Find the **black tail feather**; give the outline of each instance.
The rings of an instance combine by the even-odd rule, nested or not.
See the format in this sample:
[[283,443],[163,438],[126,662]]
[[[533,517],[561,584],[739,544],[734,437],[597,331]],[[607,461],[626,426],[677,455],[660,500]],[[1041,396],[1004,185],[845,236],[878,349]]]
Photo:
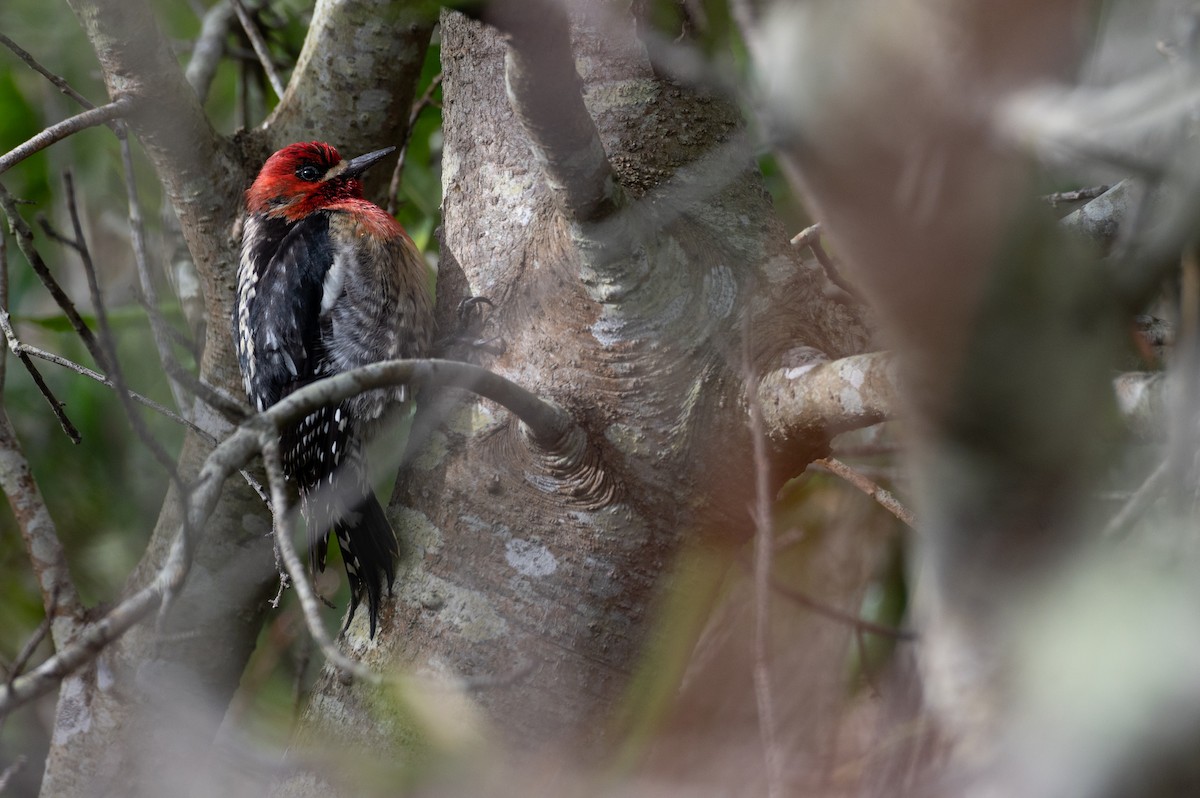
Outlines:
[[333,530],[337,539],[347,574],[351,592],[350,607],[344,629],[348,628],[365,591],[369,615],[370,637],[375,635],[385,588],[390,592],[394,580],[398,549],[396,538],[380,504],[373,494],[368,493],[348,515],[334,524]]

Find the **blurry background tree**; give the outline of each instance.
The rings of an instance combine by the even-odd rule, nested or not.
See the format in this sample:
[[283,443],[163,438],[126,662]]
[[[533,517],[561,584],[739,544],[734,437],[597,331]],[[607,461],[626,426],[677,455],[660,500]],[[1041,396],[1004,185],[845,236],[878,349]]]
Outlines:
[[[7,221],[0,262],[9,347],[0,410],[0,479],[13,511],[0,528],[0,652],[9,678],[0,690],[0,791],[51,795],[300,794],[858,794],[1181,795],[1198,789],[1200,614],[1196,583],[1199,271],[1195,255],[1198,4],[1191,2],[690,1],[433,3],[366,0],[188,3],[171,0],[8,0],[0,11],[0,198]],[[259,449],[261,425],[243,424],[229,329],[242,191],[271,150],[317,138],[351,155],[395,143],[403,153],[368,184],[436,265],[442,355],[480,364],[532,393],[421,366],[419,412],[377,443],[375,463],[402,546],[401,571],[378,637],[368,640],[362,616],[331,647],[347,598],[336,568],[316,580],[339,609],[317,609],[286,544],[272,553],[272,516],[242,467]],[[457,339],[459,300],[477,294],[494,301],[490,314],[465,320],[480,346]],[[77,131],[46,148],[51,128],[94,104]],[[45,358],[44,349],[109,376],[113,388]]]

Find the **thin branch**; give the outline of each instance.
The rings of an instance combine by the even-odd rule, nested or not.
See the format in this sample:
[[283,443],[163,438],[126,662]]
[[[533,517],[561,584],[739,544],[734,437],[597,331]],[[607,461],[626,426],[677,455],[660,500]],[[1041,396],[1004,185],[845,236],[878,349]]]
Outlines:
[[789,242],[798,249],[804,247],[809,248],[823,269],[830,282],[847,295],[849,300],[860,304],[864,301],[858,290],[843,277],[841,273],[840,264],[824,248],[821,241],[822,225],[818,222],[804,229]]
[[1102,538],[1113,538],[1126,532],[1133,524],[1154,502],[1163,491],[1170,475],[1170,460],[1163,460],[1144,481],[1115,515],[1110,520],[1103,531]]
[[814,461],[812,466],[818,466],[840,477],[870,497],[898,519],[911,528],[916,529],[916,517],[892,493],[841,461],[831,458],[822,458]]
[[[25,353],[20,350],[21,344],[17,339],[11,321],[8,309],[8,294],[9,276],[7,254],[7,237],[0,233],[0,292],[3,296],[0,300],[0,324],[9,347],[14,352],[33,380],[36,387],[46,400],[64,432],[76,445],[81,441],[81,434],[66,415],[62,403],[58,401],[45,382],[40,372]],[[6,358],[0,348],[0,388],[3,387],[6,376]]]
[[43,66],[30,54],[2,33],[0,33],[0,42],[16,54],[21,60],[48,80],[64,94],[74,100],[86,109],[94,109],[96,106],[69,85],[66,80],[48,70]]
[[111,103],[84,111],[43,130],[25,142],[0,157],[0,175],[24,159],[79,131],[109,122],[127,113],[132,104],[128,99],[122,98]]
[[25,755],[18,755],[11,764],[0,773],[0,794],[7,787],[9,782],[25,765],[27,761]]
[[915,633],[907,630],[891,627],[865,620],[855,615],[837,609],[817,600],[804,592],[785,585],[777,580],[772,580],[772,589],[777,593],[797,603],[816,614],[846,625],[860,633],[869,633],[900,641],[914,641],[918,638]]
[[0,483],[15,517],[41,593],[46,616],[50,621],[56,646],[60,646],[73,634],[78,618],[82,617],[83,608],[71,577],[69,565],[54,522],[5,410],[0,405]]
[[[19,355],[26,354],[65,368],[99,383],[109,388],[116,389],[116,384],[113,380],[98,372],[62,356],[16,340],[14,336],[9,338],[9,347]],[[202,427],[176,413],[169,408],[144,395],[131,390],[126,390],[131,399],[176,423],[180,424],[202,436],[207,441],[215,445],[216,439]],[[12,329],[9,324],[5,331],[6,335]]]
[[[5,332],[9,337],[9,345],[20,356],[26,354],[61,366],[115,390],[116,386],[114,381],[95,371],[59,355],[16,341],[15,336],[11,334],[11,326],[7,324],[7,316],[0,314],[0,325],[5,326]],[[210,432],[192,421],[183,417],[161,404],[137,392],[126,390],[129,397],[135,401],[199,435],[203,440],[213,446],[217,445],[218,441]],[[206,385],[206,390],[222,402],[237,409],[230,417],[236,421],[242,421],[247,415],[241,406]],[[257,493],[264,503],[268,503],[268,498],[262,485],[248,471],[242,470],[241,475],[250,487]]]
[[57,610],[57,591],[49,597],[46,614],[32,635],[28,638],[10,667],[6,680],[9,685],[23,672],[39,646],[46,637],[50,631],[51,622]]
[[135,433],[166,472],[177,489],[185,493],[186,488],[179,477],[174,461],[146,426],[144,420],[133,405],[116,350],[116,343],[108,319],[107,310],[101,294],[95,268],[84,235],[78,211],[72,175],[68,171],[64,176],[68,211],[73,226],[74,248],[78,251],[84,270],[99,329],[99,346],[104,358],[100,362],[102,368],[110,374],[115,384],[116,393],[127,418]]
[[1,184],[0,186],[0,207],[8,218],[10,226],[16,236],[18,246],[43,284],[61,309],[97,364],[103,366],[105,356],[95,336],[83,320],[72,301],[55,279],[34,245],[32,231],[17,211],[15,200]]
[[[753,682],[756,700],[759,731],[762,739],[767,782],[767,793],[770,798],[777,798],[783,794],[782,756],[777,735],[769,665],[770,595],[773,545],[772,532],[771,497],[769,482],[770,472],[765,433],[761,412],[757,402],[752,400],[750,404],[750,425],[755,473],[755,503],[753,513],[755,527],[754,568],[755,618]],[[748,342],[750,335],[743,337]]]
[[442,81],[442,74],[438,73],[433,79],[420,99],[413,106],[400,150],[398,159],[391,178],[388,191],[388,202],[386,210],[389,215],[395,215],[401,178],[406,160],[407,151],[412,139],[414,129],[421,113],[428,107],[433,104],[433,95]]
[[555,449],[577,429],[573,419],[561,408],[544,400],[508,379],[473,364],[456,361],[430,359],[426,360],[392,360],[361,367],[311,384],[289,395],[257,417],[277,427],[295,421],[319,408],[373,388],[389,387],[404,382],[414,385],[468,390],[502,405],[513,413],[528,427],[534,442],[546,449]]
[[55,689],[63,679],[92,660],[108,645],[159,605],[165,590],[165,582],[178,573],[181,582],[182,572],[163,570],[151,584],[124,600],[98,621],[85,627],[70,643],[33,670],[0,689],[0,716]]
[[285,86],[272,63],[270,53],[266,43],[253,20],[239,0],[229,0],[252,46],[276,96],[282,98],[285,90]]
[[205,102],[222,56],[225,51],[225,40],[229,33],[235,12],[230,2],[218,2],[204,14],[200,33],[192,49],[191,56],[185,72],[186,79],[194,90],[201,103]]
[[272,430],[260,434],[259,442],[267,474],[273,512],[273,530],[277,547],[291,581],[297,592],[305,621],[311,635],[328,662],[344,673],[372,683],[381,683],[382,677],[362,665],[347,658],[338,651],[323,624],[320,615],[320,605],[293,544],[291,534],[295,514],[288,499],[280,454],[279,438]]
[[160,361],[163,365],[176,406],[182,412],[188,412],[189,404],[185,389],[173,375],[183,370],[172,353],[168,324],[160,312],[157,295],[146,250],[144,228],[131,150],[127,134],[123,129],[119,135],[124,175],[128,200],[131,241],[144,306],[150,321],[152,334]]
[[66,415],[63,403],[58,400],[46,383],[42,375],[23,350],[23,346],[16,337],[7,309],[0,308],[0,327],[3,331],[9,347],[14,353],[30,375],[37,389],[47,402],[51,410],[63,431],[74,444],[78,444],[82,439],[79,431]]
[[1102,195],[1110,189],[1111,185],[1100,185],[1092,187],[1048,194],[1041,197],[1042,200],[1048,203],[1053,207],[1063,204],[1092,200]]
[[[181,586],[189,570],[193,549],[200,536],[179,534],[172,543],[165,562],[150,583],[113,607],[102,619],[85,627],[54,655],[35,669],[0,689],[0,715],[50,692],[67,676],[91,661],[108,645],[162,604],[165,597]],[[226,478],[247,463],[257,451],[258,432],[244,427],[238,430],[209,454],[186,500],[186,527],[201,529],[216,506]]]

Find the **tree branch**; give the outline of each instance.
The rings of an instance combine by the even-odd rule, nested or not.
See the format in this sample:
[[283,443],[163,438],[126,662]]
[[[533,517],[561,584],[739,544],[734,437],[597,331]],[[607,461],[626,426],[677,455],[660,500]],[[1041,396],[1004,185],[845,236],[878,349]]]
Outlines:
[[235,14],[229,0],[222,0],[209,9],[203,18],[200,33],[192,48],[191,55],[185,73],[186,80],[193,88],[201,104],[205,102],[220,61],[225,52],[225,43]]
[[371,389],[390,386],[406,382],[414,386],[464,389],[492,400],[512,411],[528,428],[534,441],[544,449],[556,450],[572,439],[577,427],[573,420],[564,410],[538,397],[510,380],[476,365],[457,361],[429,359],[425,360],[392,360],[361,367],[311,384],[289,395],[258,416],[247,421],[245,426],[267,423],[273,428],[295,421],[319,408]]
[[[398,3],[387,0],[318,0],[304,45],[283,96],[264,126],[275,146],[293,141],[321,138],[336,144],[347,156],[402,139],[435,20],[420,3]],[[383,187],[387,172],[382,171],[368,176],[368,183]],[[345,75],[354,75],[354,86],[347,86]]]
[[[84,236],[75,198],[73,179],[68,171],[65,177],[68,210],[72,222],[74,239],[69,243],[78,253],[84,268],[99,331],[98,345],[104,356],[100,363],[101,367],[112,376],[117,396],[133,431],[180,490],[184,488],[172,458],[150,431],[134,406],[116,351],[116,343],[109,324],[107,312],[90,252]],[[134,231],[135,242],[140,241],[140,231]]]
[[101,368],[105,368],[105,355],[94,334],[82,319],[73,302],[54,278],[45,262],[34,245],[32,231],[17,211],[15,199],[0,184],[0,208],[6,216],[17,240],[18,246],[38,277],[62,311],[71,325],[82,341],[95,361]]
[[276,96],[283,97],[285,87],[272,61],[267,45],[255,23],[239,0],[229,0],[243,29],[246,34]]
[[[849,430],[862,428],[897,416],[901,410],[899,378],[895,354],[879,351],[810,365],[779,369],[768,374],[759,384],[758,391],[768,435],[778,442],[810,438],[815,434],[824,434],[829,437]],[[1132,431],[1141,438],[1161,437],[1165,417],[1166,376],[1161,373],[1128,372],[1114,377],[1112,384],[1121,414]]]
[[[367,366],[306,386],[242,425],[207,457],[188,499],[184,529],[202,529],[216,505],[226,478],[244,466],[280,426],[298,419],[324,405],[373,388],[386,387],[406,380],[415,385],[461,388],[475,392],[509,408],[530,427],[537,442],[565,440],[575,425],[564,411],[540,399],[502,377],[470,364],[448,361],[410,360],[386,362]],[[31,672],[0,689],[0,715],[53,689],[63,678],[95,657],[102,649],[161,604],[162,600],[179,589],[186,577],[192,554],[199,536],[179,533],[173,540],[167,560],[149,584],[116,606],[100,621],[85,628],[71,643]],[[281,498],[275,486],[275,502]]]
[[509,36],[504,73],[510,102],[527,135],[560,211],[567,219],[579,223],[596,222],[610,216],[623,200],[593,120],[583,102],[581,86],[571,47],[568,19],[562,3],[541,1],[492,3],[486,19]]
[[155,347],[167,377],[168,383],[177,408],[184,413],[188,412],[187,394],[180,380],[176,376],[182,369],[172,353],[167,321],[162,316],[146,249],[144,227],[130,143],[123,130],[119,136],[129,212],[129,223],[134,259],[145,310],[149,319]]
[[74,116],[48,127],[22,144],[0,157],[0,175],[24,159],[81,130],[100,125],[122,116],[133,104],[126,98],[121,98],[109,104],[84,111]]
[[887,352],[875,352],[834,361],[776,370],[764,377],[758,388],[758,396],[769,437],[777,441],[810,439],[815,435],[832,436],[841,432],[872,425],[893,416],[897,411],[897,371],[894,356]]
[[65,413],[64,404],[55,397],[39,371],[30,359],[23,346],[16,337],[7,308],[0,308],[0,327],[3,331],[9,348],[14,352],[33,380],[36,388],[46,400],[51,410],[63,431],[73,443],[78,444],[81,440],[81,436],[78,430]]
[[810,465],[822,468],[844,480],[870,497],[899,520],[912,529],[916,529],[916,517],[893,494],[862,474],[835,458],[820,458]]
[[85,109],[95,109],[95,105],[69,85],[66,80],[48,70],[42,65],[30,54],[5,35],[0,32],[0,42],[12,51],[29,66],[47,79],[64,94],[74,100]]
[[272,432],[263,432],[259,439],[267,474],[273,512],[273,531],[275,541],[292,584],[297,592],[307,628],[328,662],[343,673],[377,683],[381,677],[369,669],[345,657],[336,647],[326,631],[320,616],[320,604],[310,583],[304,567],[293,545],[291,534],[293,527],[294,511],[288,498],[280,454],[279,437]]
[[[96,52],[111,99],[127,99],[132,103],[124,118],[147,152],[174,205],[191,250],[202,272],[222,259],[216,251],[227,244],[229,220],[244,179],[244,171],[211,126],[198,99],[156,21],[156,14],[146,0],[68,0]],[[207,284],[209,300],[219,312],[225,306],[213,299],[222,292]]]
[[74,585],[64,550],[57,534],[57,529],[5,410],[0,405],[0,483],[16,518],[43,600],[56,648],[61,648],[77,630],[78,623],[83,616],[83,606]]
[[[165,562],[148,584],[117,604],[100,620],[85,627],[53,656],[37,668],[0,689],[0,715],[50,692],[67,676],[93,659],[108,645],[162,604],[163,598],[179,590],[185,580],[199,535],[184,535],[180,530],[173,539]],[[217,504],[225,479],[248,462],[257,451],[257,433],[243,426],[208,455],[187,501],[186,518],[183,528],[202,529]]]

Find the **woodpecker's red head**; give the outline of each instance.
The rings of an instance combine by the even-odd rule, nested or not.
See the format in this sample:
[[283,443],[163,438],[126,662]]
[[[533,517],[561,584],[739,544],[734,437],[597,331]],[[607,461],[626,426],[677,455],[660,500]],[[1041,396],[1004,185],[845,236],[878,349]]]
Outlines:
[[266,162],[246,195],[248,212],[285,217],[293,222],[323,208],[329,208],[345,201],[363,198],[363,188],[359,176],[369,167],[394,151],[394,146],[365,154],[348,161],[343,160],[335,148],[324,142],[294,143],[274,153]]

